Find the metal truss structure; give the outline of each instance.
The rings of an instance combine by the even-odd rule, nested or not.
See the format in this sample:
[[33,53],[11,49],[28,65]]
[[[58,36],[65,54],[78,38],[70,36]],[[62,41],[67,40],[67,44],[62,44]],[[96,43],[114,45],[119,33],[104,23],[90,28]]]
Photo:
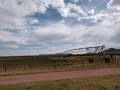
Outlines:
[[65,55],[70,54],[88,54],[92,53],[90,54],[99,53],[104,54],[105,46],[103,45],[104,46],[99,46],[91,47],[79,48],[70,50],[63,52],[61,53],[63,54],[67,54]]

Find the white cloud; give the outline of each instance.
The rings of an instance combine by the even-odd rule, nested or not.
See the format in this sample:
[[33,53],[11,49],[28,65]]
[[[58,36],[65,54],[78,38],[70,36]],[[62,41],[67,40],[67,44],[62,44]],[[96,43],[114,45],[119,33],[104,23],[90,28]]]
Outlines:
[[[58,42],[75,42],[80,43],[80,46],[84,45],[85,46],[90,46],[101,45],[105,44],[109,47],[113,47],[113,45],[116,47],[120,47],[119,45],[120,45],[119,41],[118,40],[119,35],[115,34],[119,32],[120,32],[119,28],[120,28],[119,24],[120,22],[120,18],[116,18],[120,13],[118,14],[119,13],[114,13],[112,14],[107,16],[107,14],[106,13],[106,17],[103,17],[99,19],[103,21],[98,23],[97,23],[93,26],[88,27],[80,25],[76,25],[72,26],[66,25],[64,21],[64,23],[59,23],[50,25],[46,27],[36,29],[35,31],[34,29],[34,37],[35,35],[34,39],[36,39],[33,41],[40,42],[55,42],[53,41]],[[112,39],[113,37],[114,39],[114,40]]]
[[[30,31],[20,31],[16,33],[14,33],[6,31],[1,31],[0,34],[0,40],[3,44],[4,41],[4,44],[2,45],[6,45],[12,47],[18,47],[21,45],[28,45],[31,43],[36,43],[34,44],[41,43],[58,42],[60,43],[65,42],[69,42],[80,43],[81,48],[83,45],[86,46],[91,46],[107,44],[109,48],[110,47],[115,46],[115,47],[119,47],[120,43],[118,37],[119,39],[119,34],[116,34],[120,32],[120,25],[119,27],[120,20],[120,16],[119,18],[120,13],[118,12],[114,12],[116,13],[109,13],[111,14],[105,13],[103,13],[97,14],[91,17],[93,20],[94,21],[101,20],[101,22],[96,22],[96,24],[92,26],[86,27],[88,26],[76,25],[70,26],[66,24],[67,23],[63,21],[56,23],[49,24],[48,26],[44,27],[38,27],[37,29]],[[69,47],[67,48],[71,48],[73,47]]]
[[35,24],[39,22],[39,20],[31,18],[30,17],[28,21],[30,21],[30,24]]
[[111,9],[111,8],[116,9],[120,11],[120,0],[110,0],[110,1],[107,5],[107,7]]
[[108,13],[103,13],[101,12],[99,13],[89,17],[91,19],[93,19],[93,22],[100,22],[104,20],[105,19],[111,20],[113,17]]
[[94,14],[95,13],[94,9],[90,10],[87,12],[90,14]]
[[68,7],[62,7],[64,8],[59,8],[58,10],[61,15],[61,16],[65,17],[69,17],[68,16],[70,12],[70,11]]
[[30,0],[32,1],[27,0],[23,0],[23,1],[21,0],[21,3],[22,4],[18,4],[17,0],[0,0],[0,4],[1,2],[0,7],[0,27],[1,31],[3,29],[9,29],[9,27],[14,26],[19,28],[20,27],[24,27],[26,23],[24,18],[28,15],[33,13],[33,12],[37,11],[36,8],[37,10],[35,3],[34,5],[34,1]]
[[64,3],[64,0],[0,0],[0,30],[7,29],[9,29],[11,27],[15,27],[17,29],[22,29],[19,27],[24,27],[25,29],[27,25],[26,20],[26,16],[34,14],[35,12],[44,13],[48,10],[46,9],[50,7],[48,6],[51,6],[56,9],[58,10],[58,12],[62,15],[60,16],[67,17],[76,17],[80,15],[78,14],[84,14],[84,12],[81,8],[81,7],[71,3],[67,4]]
[[61,23],[56,23],[58,24],[53,24],[49,26],[45,27],[41,27],[33,31],[34,42],[35,40],[36,42],[36,40],[40,42],[49,42],[52,41],[50,42],[54,41],[58,41],[56,42],[61,41],[63,41],[67,39],[71,31],[68,26],[65,25]]
[[89,0],[90,3],[92,0]]
[[77,3],[79,0],[70,0]]
[[21,45],[25,45],[28,39],[29,39],[27,35],[29,33],[25,31],[20,31],[17,33],[3,30],[1,30],[0,33],[0,42],[1,42],[0,46],[7,47],[12,47],[17,48]]
[[[42,44],[49,44],[49,42],[54,42],[59,43],[66,42],[70,42],[80,44],[77,46],[71,45],[51,46],[50,49],[42,51],[43,52],[51,53],[51,51],[56,52],[58,52],[58,47],[60,51],[79,47],[102,45],[104,44],[110,47],[120,47],[120,40],[119,42],[120,34],[119,36],[120,30],[120,24],[119,26],[120,20],[120,12],[108,12],[104,11],[97,13],[95,13],[94,9],[92,9],[87,12],[86,12],[79,6],[75,4],[71,3],[64,4],[64,0],[19,0],[19,3],[18,0],[0,0],[0,47],[14,48],[18,48],[22,45],[26,45],[37,44],[37,43]],[[50,21],[49,25],[42,27],[42,26],[30,29],[28,29],[32,27],[27,25],[28,21],[31,25],[39,22],[41,22],[36,19],[32,18],[26,18],[26,16],[31,15],[32,15],[36,12],[42,13],[45,14],[47,10],[50,6],[58,10],[59,13],[64,17],[73,17],[81,19],[91,20],[94,24],[93,26],[73,25],[68,25],[64,20],[59,22],[51,23]],[[119,1],[111,0],[108,4],[109,8],[113,7],[118,9],[119,7]],[[34,51],[30,49],[30,54]],[[36,53],[40,52],[36,50],[35,53]],[[29,50],[25,52],[28,54]],[[8,30],[3,30],[5,29],[10,29]],[[89,14],[91,15],[86,15]],[[22,51],[19,52],[24,52]]]
[[[66,3],[62,4],[56,7],[59,13],[64,17],[80,17],[80,16],[85,14],[81,7],[76,5],[76,4],[69,3],[65,4]],[[55,6],[54,5],[54,7],[55,7]]]
[[64,4],[63,0],[59,0],[59,3],[57,0],[57,2],[54,0],[42,0],[39,2],[36,1],[38,0],[19,0],[19,2],[18,4],[18,0],[0,0],[0,29],[7,29],[12,26],[20,27],[21,25],[21,27],[26,26],[25,16],[26,17],[28,15],[34,14],[36,12],[45,13],[45,12],[49,6],[49,5],[53,5],[54,8],[55,6],[55,8],[64,6]]
[[112,6],[120,6],[120,0],[110,0],[109,4]]

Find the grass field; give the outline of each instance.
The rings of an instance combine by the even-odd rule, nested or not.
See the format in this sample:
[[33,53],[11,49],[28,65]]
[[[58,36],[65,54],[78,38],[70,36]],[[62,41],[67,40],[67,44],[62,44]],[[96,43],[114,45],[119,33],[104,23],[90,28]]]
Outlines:
[[116,75],[114,76],[105,76],[101,77],[85,78],[78,79],[66,80],[61,80],[55,81],[43,82],[27,83],[22,84],[6,85],[2,85],[0,86],[0,90],[120,90],[120,75]]
[[[70,70],[87,69],[99,68],[110,67],[119,67],[120,65],[116,65],[115,60],[113,55],[113,59],[112,57],[111,61],[109,65],[108,64],[103,61],[105,60],[101,60],[100,61],[101,57],[100,55],[95,55],[97,56],[91,55],[93,56],[46,56],[42,57],[38,56],[37,57],[33,56],[26,56],[16,57],[18,56],[14,57],[0,57],[0,75],[13,75],[20,74],[37,73],[43,72],[60,71]],[[94,60],[94,63],[90,63],[89,64],[88,59],[91,58]],[[106,56],[110,58],[110,55],[108,55]]]

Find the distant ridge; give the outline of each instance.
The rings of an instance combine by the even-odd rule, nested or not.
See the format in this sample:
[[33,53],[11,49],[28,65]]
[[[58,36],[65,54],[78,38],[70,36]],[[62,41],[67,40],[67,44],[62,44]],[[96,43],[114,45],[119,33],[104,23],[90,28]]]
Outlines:
[[53,56],[64,55],[60,53],[55,53],[57,54],[41,54],[37,56]]
[[105,49],[105,53],[120,53],[120,49],[110,48],[106,50]]
[[[115,53],[119,53],[120,55],[120,49],[110,48],[106,50],[105,51],[106,55],[107,53],[110,54]],[[55,54],[41,54],[37,56],[61,56],[62,54],[62,56],[67,54],[57,53]],[[82,55],[83,55],[83,54],[82,53]]]

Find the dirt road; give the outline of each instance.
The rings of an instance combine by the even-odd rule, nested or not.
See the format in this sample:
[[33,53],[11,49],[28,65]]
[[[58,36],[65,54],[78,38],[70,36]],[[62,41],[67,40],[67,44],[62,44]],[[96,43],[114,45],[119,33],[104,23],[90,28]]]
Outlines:
[[7,84],[12,84],[21,83],[30,82],[45,81],[57,80],[66,79],[80,78],[89,77],[101,76],[114,75],[118,75],[116,74],[120,75],[120,67],[116,68],[105,68],[99,69],[83,70],[74,71],[58,72],[45,73],[35,74],[30,74],[22,75],[6,76],[0,76],[0,85]]

